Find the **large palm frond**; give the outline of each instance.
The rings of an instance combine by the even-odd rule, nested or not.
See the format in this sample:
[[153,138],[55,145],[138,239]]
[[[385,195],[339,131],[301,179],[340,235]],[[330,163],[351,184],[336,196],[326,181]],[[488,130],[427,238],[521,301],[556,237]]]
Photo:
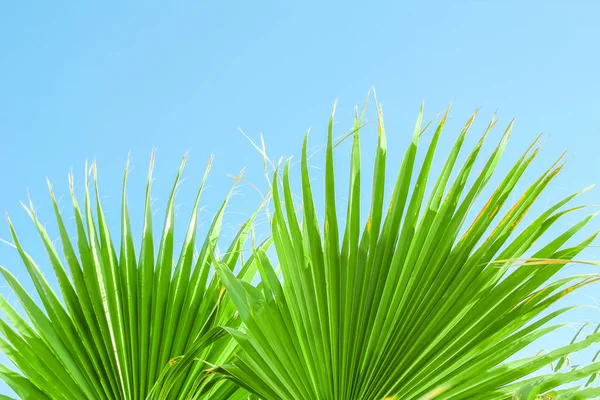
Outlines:
[[[389,205],[384,207],[387,151],[382,109],[377,105],[378,141],[372,182],[370,211],[366,223],[361,222],[361,174],[359,136],[364,114],[356,114],[350,163],[350,181],[344,225],[340,227],[335,192],[333,114],[329,122],[325,164],[325,199],[323,229],[320,228],[309,173],[306,137],[303,145],[301,163],[302,210],[300,222],[291,188],[289,160],[271,179],[273,200],[272,233],[277,256],[276,264],[262,248],[254,250],[262,280],[258,288],[236,278],[222,262],[217,270],[243,321],[243,328],[226,328],[243,350],[234,361],[221,367],[220,371],[264,399],[306,400],[325,399],[379,400],[388,397],[400,399],[501,399],[527,392],[536,396],[600,371],[600,362],[566,373],[527,377],[568,354],[600,341],[598,331],[579,341],[537,357],[507,361],[513,355],[560,326],[548,324],[570,308],[549,308],[572,290],[598,279],[598,275],[578,275],[556,280],[555,275],[594,240],[596,233],[570,248],[564,245],[592,219],[590,215],[538,248],[526,262],[521,261],[536,242],[559,218],[582,207],[563,208],[579,194],[569,196],[548,208],[526,227],[519,225],[530,207],[561,169],[557,162],[540,175],[506,212],[507,201],[538,152],[535,142],[514,164],[469,226],[465,225],[471,210],[492,176],[505,149],[513,126],[511,122],[478,173],[472,172],[486,138],[496,123],[493,119],[462,165],[457,165],[458,157],[475,115],[469,119],[453,145],[437,179],[429,174],[448,110],[436,128],[420,167],[415,164],[422,132],[422,107],[410,144],[405,152]],[[598,395],[599,390],[589,387],[577,393],[587,399]],[[272,264],[280,265],[280,277]]]

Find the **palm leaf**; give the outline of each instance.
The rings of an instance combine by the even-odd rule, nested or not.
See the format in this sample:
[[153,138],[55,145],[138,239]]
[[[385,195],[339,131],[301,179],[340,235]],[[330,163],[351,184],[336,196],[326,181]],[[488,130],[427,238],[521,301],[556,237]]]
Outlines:
[[[291,400],[338,399],[486,399],[509,398],[530,386],[541,387],[540,395],[583,377],[594,376],[600,369],[600,364],[594,362],[580,371],[541,376],[529,381],[524,379],[569,354],[600,341],[598,332],[541,356],[509,362],[509,358],[559,326],[550,323],[569,308],[547,311],[570,291],[599,279],[599,275],[573,276],[558,281],[554,277],[595,239],[596,233],[570,248],[564,245],[591,221],[590,215],[534,251],[534,243],[561,217],[581,208],[564,209],[580,192],[564,198],[524,227],[522,220],[540,193],[550,184],[562,166],[555,162],[527,187],[515,204],[507,208],[509,200],[539,151],[535,141],[513,165],[470,224],[465,223],[496,169],[509,140],[513,124],[509,125],[478,173],[473,172],[475,161],[481,158],[483,144],[497,121],[493,119],[462,165],[457,160],[477,113],[471,116],[458,136],[438,177],[431,176],[431,167],[448,114],[448,109],[434,131],[420,167],[416,163],[422,133],[422,107],[410,143],[405,153],[389,205],[384,205],[387,149],[382,107],[377,105],[378,140],[374,164],[369,215],[361,229],[361,175],[359,133],[364,117],[357,112],[354,122],[348,200],[343,227],[339,222],[333,154],[333,112],[329,122],[325,160],[325,199],[323,229],[319,225],[308,166],[307,137],[303,143],[301,166],[302,210],[298,217],[292,195],[288,161],[270,182],[274,206],[271,226],[277,264],[260,248],[255,251],[262,282],[257,288],[235,277],[228,268],[218,263],[218,272],[245,326],[226,329],[242,349],[234,361],[215,369],[262,398]],[[277,277],[273,264],[281,265],[281,277]],[[598,392],[588,387],[583,395]],[[516,262],[523,257],[531,263]]]
[[[253,259],[244,262],[241,258],[241,249],[248,236],[253,217],[243,227],[222,256],[216,256],[217,241],[231,191],[215,216],[198,255],[194,254],[200,196],[210,169],[210,161],[198,192],[181,251],[178,255],[173,241],[175,217],[174,209],[175,193],[185,161],[181,165],[168,201],[162,236],[158,242],[154,239],[151,203],[153,154],[147,182],[141,247],[136,255],[127,202],[127,169],[123,183],[120,241],[119,249],[115,246],[101,206],[95,165],[91,168],[95,197],[90,196],[87,176],[83,209],[79,206],[71,177],[70,183],[77,235],[76,242],[71,240],[51,187],[50,194],[62,245],[62,257],[37,217],[31,202],[24,207],[37,228],[48,256],[64,301],[59,300],[35,262],[20,244],[16,230],[9,221],[13,242],[38,292],[41,304],[36,303],[7,269],[1,271],[31,322],[26,322],[5,299],[0,296],[0,309],[8,321],[0,319],[0,347],[20,372],[0,366],[0,376],[22,399],[155,399],[248,397],[247,391],[204,371],[215,363],[226,363],[238,347],[228,336],[209,334],[220,325],[240,326],[232,303],[223,293],[218,277],[210,272],[212,263],[224,263],[233,272],[237,265],[243,264],[237,278],[250,280],[258,267]],[[178,363],[185,353],[192,351],[199,356],[193,363]],[[178,372],[176,379],[165,380],[165,376],[173,376],[174,365]]]

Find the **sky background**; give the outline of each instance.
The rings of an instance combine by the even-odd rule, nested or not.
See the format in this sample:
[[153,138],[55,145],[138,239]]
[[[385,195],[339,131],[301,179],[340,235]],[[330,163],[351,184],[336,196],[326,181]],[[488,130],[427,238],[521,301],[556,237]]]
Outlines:
[[[475,109],[482,109],[467,143],[474,144],[496,109],[500,120],[485,149],[491,149],[512,117],[516,117],[515,130],[499,172],[504,172],[538,134],[544,133],[545,147],[519,189],[550,165],[566,149],[567,167],[532,209],[533,214],[572,192],[599,182],[600,126],[596,120],[600,106],[599,1],[490,1],[350,2],[226,2],[143,2],[3,2],[0,8],[0,209],[9,213],[24,244],[45,271],[51,272],[32,224],[19,204],[30,192],[42,222],[57,237],[44,178],[50,178],[66,215],[70,216],[67,174],[73,169],[77,192],[82,193],[85,161],[97,159],[102,200],[111,225],[118,230],[121,180],[127,158],[131,153],[130,204],[134,228],[140,229],[145,179],[150,152],[156,147],[154,206],[158,226],[181,155],[191,151],[178,199],[179,232],[184,228],[195,192],[210,154],[216,156],[204,200],[203,224],[208,224],[233,181],[227,176],[247,167],[244,177],[264,191],[265,183],[261,157],[238,129],[258,141],[262,132],[268,154],[273,159],[299,155],[303,134],[310,126],[316,196],[322,193],[321,167],[328,115],[337,98],[336,136],[351,128],[354,105],[362,104],[370,88],[375,87],[384,110],[388,135],[389,185],[393,183],[421,101],[425,101],[425,120],[433,119],[453,100],[453,105],[434,168],[435,174],[461,127]],[[249,186],[239,187],[224,229],[232,236],[240,221],[257,207],[261,197]],[[539,343],[537,350],[566,344],[583,321],[599,322],[600,311],[590,308],[570,313],[567,320],[575,325]],[[13,248],[0,244],[0,263],[32,287]],[[371,161],[376,137],[375,124],[369,124],[362,135],[365,169]],[[338,151],[340,203],[344,203],[348,146],[341,146]],[[597,305],[598,286],[589,286],[564,302]],[[583,195],[580,204],[600,204],[599,187]],[[548,237],[577,222],[583,213],[564,218]],[[600,252],[591,248],[581,258],[599,259]],[[0,224],[0,238],[9,239],[8,224]],[[590,272],[589,268],[574,265],[569,272]],[[589,234],[600,226],[596,220],[585,232]],[[259,225],[259,235],[266,235],[266,224]],[[0,393],[11,393],[2,382]],[[366,117],[373,120],[373,103]],[[15,302],[5,287],[0,291]]]

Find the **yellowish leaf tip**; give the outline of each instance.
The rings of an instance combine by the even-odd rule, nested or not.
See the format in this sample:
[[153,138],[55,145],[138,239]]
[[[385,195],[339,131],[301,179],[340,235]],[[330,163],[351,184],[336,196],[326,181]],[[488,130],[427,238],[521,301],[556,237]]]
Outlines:
[[48,177],[46,177],[46,181],[47,185],[50,195],[53,199],[54,196],[53,189],[51,182]]
[[73,173],[71,170],[68,175],[69,187],[72,194],[74,191],[74,178]]
[[155,159],[156,155],[156,148],[153,148],[150,154],[149,172],[148,173],[150,177],[154,168]]
[[180,173],[183,170],[186,164],[188,156],[189,151],[186,151],[183,156],[182,159],[180,166]]
[[124,179],[126,180],[128,176],[130,167],[131,156],[131,152],[128,152],[127,159],[126,157],[126,162],[124,174]]

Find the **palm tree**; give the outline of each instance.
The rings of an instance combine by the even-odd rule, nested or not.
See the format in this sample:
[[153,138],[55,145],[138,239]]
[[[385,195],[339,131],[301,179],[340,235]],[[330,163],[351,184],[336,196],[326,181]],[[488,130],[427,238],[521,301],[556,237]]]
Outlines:
[[[218,272],[242,320],[242,327],[224,327],[242,349],[233,361],[215,369],[263,399],[305,400],[328,399],[360,400],[401,399],[473,399],[598,398],[600,390],[591,384],[600,369],[600,362],[554,374],[539,374],[541,368],[556,362],[564,362],[568,354],[600,341],[598,330],[583,339],[536,357],[506,361],[518,352],[559,327],[550,322],[571,308],[551,308],[557,301],[575,289],[599,279],[598,275],[576,275],[558,279],[554,277],[596,238],[596,233],[570,248],[564,245],[592,219],[590,215],[527,255],[537,241],[561,217],[583,207],[563,208],[580,193],[575,193],[554,204],[525,227],[521,222],[535,200],[563,167],[556,162],[529,185],[514,205],[507,207],[507,201],[538,152],[535,141],[513,165],[470,225],[465,224],[475,203],[490,180],[505,149],[513,124],[509,125],[479,173],[473,174],[473,166],[496,119],[492,119],[481,139],[469,152],[464,164],[457,165],[457,158],[477,113],[471,116],[458,136],[437,178],[430,175],[434,154],[448,114],[448,109],[434,132],[420,168],[416,163],[419,142],[428,125],[422,130],[422,106],[410,144],[404,155],[389,206],[384,206],[387,150],[382,108],[377,106],[378,141],[372,181],[370,211],[366,222],[361,221],[361,172],[359,134],[365,113],[355,115],[350,163],[350,178],[344,223],[340,225],[335,190],[333,114],[330,119],[325,159],[325,197],[323,229],[320,228],[309,173],[306,137],[301,154],[301,211],[298,216],[291,187],[289,161],[275,171],[271,183],[273,203],[271,226],[276,255],[275,259],[262,248],[253,250],[262,280],[256,287],[234,276],[224,262],[217,262]],[[563,386],[583,378],[589,378],[586,385]]]
[[[50,185],[50,193],[62,244],[63,261],[48,234],[36,216],[31,202],[25,208],[36,226],[54,271],[64,302],[60,301],[32,258],[21,246],[15,229],[9,221],[13,242],[38,292],[43,308],[36,303],[7,269],[1,268],[2,273],[29,318],[30,324],[1,296],[0,309],[9,322],[0,318],[0,348],[20,372],[16,372],[0,364],[0,377],[23,399],[154,399],[247,398],[248,394],[232,382],[217,380],[203,373],[207,362],[224,363],[231,357],[237,346],[218,326],[238,327],[240,323],[232,303],[224,293],[218,278],[210,269],[215,260],[232,268],[239,262],[244,262],[236,277],[243,281],[252,279],[256,272],[256,263],[253,258],[244,261],[240,259],[242,247],[250,231],[252,219],[243,226],[224,254],[216,255],[216,246],[229,194],[214,218],[199,253],[195,254],[196,230],[200,197],[210,166],[210,161],[197,195],[181,252],[176,255],[174,243],[174,195],[185,161],[184,157],[168,201],[163,231],[159,241],[154,238],[151,205],[152,156],[147,183],[141,246],[137,255],[134,248],[126,196],[127,171],[123,183],[120,248],[113,243],[100,202],[95,165],[90,169],[94,176],[95,198],[95,214],[86,176],[84,205],[81,209],[74,193],[72,176],[70,183],[77,235],[76,243],[71,240]],[[173,379],[170,372],[186,351],[193,351],[199,356]]]

